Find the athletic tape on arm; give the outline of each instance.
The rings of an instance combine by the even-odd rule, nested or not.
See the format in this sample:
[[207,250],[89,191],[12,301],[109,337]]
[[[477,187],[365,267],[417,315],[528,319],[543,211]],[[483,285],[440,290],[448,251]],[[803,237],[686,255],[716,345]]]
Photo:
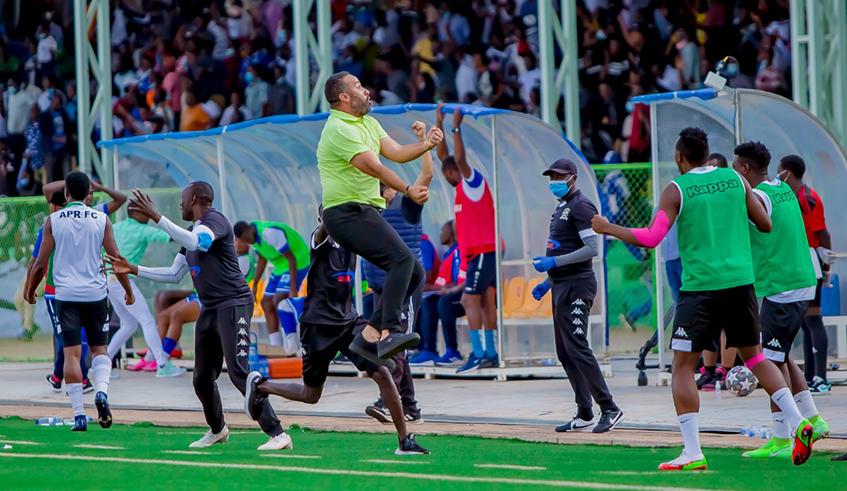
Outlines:
[[632,229],[632,233],[643,247],[653,248],[657,247],[662,241],[670,230],[669,221],[664,210],[659,210],[653,225],[648,228]]

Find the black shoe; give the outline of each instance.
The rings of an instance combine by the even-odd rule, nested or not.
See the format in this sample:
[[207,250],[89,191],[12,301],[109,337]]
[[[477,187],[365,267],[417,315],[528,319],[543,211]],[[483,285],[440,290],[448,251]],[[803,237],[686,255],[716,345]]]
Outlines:
[[74,424],[71,431],[87,431],[87,417],[84,415],[79,415],[74,417]]
[[576,415],[568,422],[555,428],[555,432],[586,432],[596,425],[593,419],[589,420],[585,420]]
[[592,431],[594,433],[605,433],[616,427],[624,418],[623,412],[618,408],[610,410],[603,410],[601,413],[600,419]]
[[266,380],[258,371],[253,371],[248,374],[246,381],[245,394],[245,400],[244,404],[245,412],[252,420],[257,421],[260,415],[262,403],[267,399],[267,395],[263,394],[258,390],[257,386]]
[[416,406],[404,406],[404,414],[405,420],[407,424],[420,424],[425,423],[421,415],[420,409]]
[[416,333],[405,334],[398,332],[392,332],[384,339],[378,342],[378,354],[380,358],[387,359],[402,351],[416,346],[420,340],[420,335]]
[[384,359],[379,356],[377,346],[379,343],[367,341],[361,332],[359,332],[349,346],[350,351],[373,363],[381,366],[385,366],[392,370],[394,365],[393,361]]
[[94,391],[94,387],[91,382],[90,379],[85,379],[82,384],[83,394],[85,394],[90,393]]
[[365,413],[369,416],[375,419],[379,422],[383,424],[391,424],[392,420],[390,415],[384,406],[381,398],[380,398],[372,404],[366,407]]
[[61,391],[62,381],[55,378],[52,372],[46,376],[45,380],[51,387],[52,391],[57,393]]
[[431,452],[421,446],[417,443],[413,434],[409,434],[403,441],[401,441],[398,447],[395,451],[395,455],[411,455],[430,454]]
[[697,386],[698,390],[704,390],[703,388],[708,385],[714,391],[714,386],[719,377],[715,370],[709,370],[704,367],[701,367],[700,372],[700,376],[697,381]]
[[98,422],[102,428],[109,428],[113,422],[107,394],[101,391],[96,394],[95,399],[95,404],[98,414]]

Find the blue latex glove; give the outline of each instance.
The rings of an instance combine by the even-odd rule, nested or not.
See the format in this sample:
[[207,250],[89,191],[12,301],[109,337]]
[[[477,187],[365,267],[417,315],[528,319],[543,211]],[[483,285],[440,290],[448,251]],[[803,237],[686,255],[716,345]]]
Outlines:
[[534,257],[533,260],[533,265],[535,269],[539,272],[545,272],[555,267],[556,266],[556,262],[554,257]]
[[532,292],[532,296],[538,301],[539,301],[548,293],[552,286],[546,282],[542,282],[533,288]]

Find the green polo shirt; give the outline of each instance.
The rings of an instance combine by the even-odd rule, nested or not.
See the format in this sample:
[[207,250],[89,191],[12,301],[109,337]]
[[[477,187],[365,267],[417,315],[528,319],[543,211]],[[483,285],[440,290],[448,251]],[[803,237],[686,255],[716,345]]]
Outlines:
[[166,243],[170,241],[170,236],[165,232],[151,225],[142,224],[136,220],[131,218],[126,218],[113,225],[113,229],[115,240],[121,255],[127,259],[131,264],[139,264],[143,258],[147,248],[148,243],[155,242],[161,242]]
[[368,115],[358,118],[338,110],[332,110],[322,131],[316,154],[323,192],[322,199],[324,209],[347,203],[361,203],[380,208],[385,208],[385,202],[379,191],[379,180],[364,173],[354,167],[350,162],[354,156],[369,151],[380,156],[380,142],[387,134],[376,119]]

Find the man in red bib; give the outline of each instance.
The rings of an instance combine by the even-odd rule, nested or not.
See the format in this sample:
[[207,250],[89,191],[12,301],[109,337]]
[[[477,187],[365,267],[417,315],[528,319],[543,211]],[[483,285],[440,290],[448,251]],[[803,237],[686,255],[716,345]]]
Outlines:
[[[496,281],[496,261],[495,216],[493,195],[483,175],[468,164],[461,133],[462,113],[457,109],[453,114],[453,145],[454,155],[450,155],[446,142],[442,140],[437,147],[438,156],[442,164],[442,173],[449,184],[456,188],[454,209],[460,253],[467,262],[467,277],[461,302],[466,312],[470,330],[470,337],[473,350],[466,364],[458,369],[456,373],[467,373],[483,368],[492,368],[500,365],[495,343],[495,333],[497,328],[495,295]],[[443,105],[439,105],[437,112],[437,127],[443,131]],[[485,347],[481,331],[484,325]]]

